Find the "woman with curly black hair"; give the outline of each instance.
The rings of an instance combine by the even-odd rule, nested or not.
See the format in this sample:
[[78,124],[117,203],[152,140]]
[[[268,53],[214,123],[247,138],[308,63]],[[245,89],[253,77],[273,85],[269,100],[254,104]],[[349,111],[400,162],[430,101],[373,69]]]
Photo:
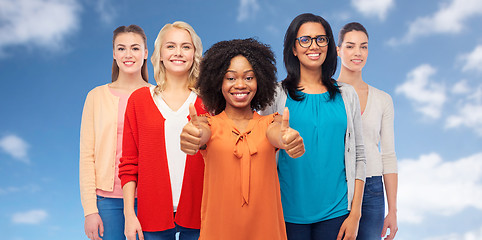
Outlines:
[[350,85],[334,81],[333,76],[336,71],[337,60],[336,47],[330,25],[322,17],[307,13],[297,16],[291,23],[286,32],[284,44],[284,61],[288,75],[280,87],[274,104],[265,113],[270,114],[288,107],[292,113],[291,124],[303,136],[307,151],[301,158],[294,160],[283,150],[279,151],[278,171],[288,240],[306,240],[335,239],[354,240],[357,234],[361,211],[361,206],[365,177],[365,160],[364,147],[362,139],[360,106],[355,90]]
[[245,240],[286,239],[276,165],[275,154],[277,148],[285,149],[291,157],[296,158],[304,153],[303,141],[298,132],[290,128],[288,110],[285,110],[282,118],[278,115],[260,116],[254,110],[262,110],[273,100],[276,83],[275,59],[269,47],[253,39],[223,41],[215,44],[206,52],[201,64],[201,70],[197,85],[205,107],[216,116],[207,116],[208,121],[201,121],[192,105],[190,111],[191,121],[185,126],[181,135],[181,149],[188,154],[195,154],[201,147],[205,162],[204,188],[201,212],[201,240],[234,239]]

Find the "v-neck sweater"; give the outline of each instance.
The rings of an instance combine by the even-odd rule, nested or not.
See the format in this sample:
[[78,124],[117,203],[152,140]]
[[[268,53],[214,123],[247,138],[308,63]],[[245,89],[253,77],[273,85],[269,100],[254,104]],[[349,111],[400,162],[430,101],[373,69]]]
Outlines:
[[[184,227],[200,229],[200,213],[203,185],[204,162],[200,153],[193,155],[187,155],[182,188],[175,219],[173,213],[174,212],[169,169],[166,151],[166,141],[180,141],[179,138],[166,140],[164,128],[165,119],[159,111],[153,99],[149,88],[145,87],[137,90],[131,94],[126,109],[123,142],[123,154],[119,168],[119,175],[123,187],[128,182],[133,181],[137,182],[137,216],[144,231],[162,231],[176,227],[174,223]],[[194,104],[198,114],[206,113],[199,97]]]

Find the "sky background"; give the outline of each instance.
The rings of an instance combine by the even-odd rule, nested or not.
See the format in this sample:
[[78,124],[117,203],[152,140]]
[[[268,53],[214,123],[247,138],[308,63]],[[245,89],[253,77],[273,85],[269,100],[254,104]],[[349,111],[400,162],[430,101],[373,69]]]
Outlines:
[[[42,239],[86,239],[83,228],[84,217],[80,201],[78,177],[79,136],[82,108],[87,93],[96,86],[110,82],[112,58],[112,30],[121,25],[136,24],[144,28],[148,38],[149,59],[152,52],[155,38],[164,24],[180,20],[190,23],[202,39],[205,51],[217,41],[253,37],[271,46],[277,58],[278,79],[282,80],[286,74],[282,60],[282,49],[284,34],[291,20],[301,13],[310,12],[324,17],[331,25],[337,40],[337,33],[344,24],[353,21],[361,22],[369,32],[369,57],[362,76],[366,82],[390,94],[393,98],[395,109],[395,138],[399,166],[398,219],[399,229],[397,240],[482,240],[482,34],[482,0],[343,0],[339,1],[293,0],[223,0],[132,1],[120,0],[0,0],[0,238],[11,240]],[[148,60],[150,83],[155,83],[150,60]]]

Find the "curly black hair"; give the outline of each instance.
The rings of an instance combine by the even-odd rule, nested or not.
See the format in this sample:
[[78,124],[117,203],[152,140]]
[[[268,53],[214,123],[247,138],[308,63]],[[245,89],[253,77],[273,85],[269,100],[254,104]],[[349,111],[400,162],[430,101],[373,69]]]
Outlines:
[[274,100],[275,89],[277,80],[276,75],[276,61],[274,55],[269,46],[251,38],[247,39],[236,39],[228,41],[222,41],[215,44],[205,52],[204,57],[200,65],[200,72],[196,86],[203,103],[208,111],[216,115],[224,111],[226,105],[226,101],[222,93],[222,85],[224,77],[233,58],[240,55],[244,56],[249,62],[253,68],[257,81],[257,91],[251,102],[251,110],[262,110],[271,104]]

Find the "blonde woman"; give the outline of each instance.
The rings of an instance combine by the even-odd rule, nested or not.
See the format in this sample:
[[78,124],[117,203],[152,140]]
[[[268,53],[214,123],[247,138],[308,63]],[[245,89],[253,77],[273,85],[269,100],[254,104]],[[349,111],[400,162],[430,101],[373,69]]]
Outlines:
[[81,199],[85,217],[85,222],[84,226],[87,237],[94,240],[124,239],[124,225],[123,204],[121,182],[118,176],[118,167],[120,158],[122,154],[122,140],[124,125],[124,113],[129,95],[135,90],[141,87],[149,86],[146,61],[148,54],[145,32],[138,25],[119,26],[114,32],[113,41],[113,53],[112,82],[95,88],[88,93],[83,110],[80,139],[80,187]]
[[[140,239],[175,239],[176,232],[180,232],[180,239],[199,239],[200,211],[203,181],[204,163],[200,154],[186,156],[180,149],[180,134],[184,126],[189,120],[189,105],[193,103],[199,113],[205,113],[201,100],[193,90],[199,73],[199,66],[202,54],[202,45],[201,40],[189,24],[179,21],[172,24],[167,24],[161,29],[155,42],[155,49],[151,59],[157,86],[142,88],[133,93],[128,102],[125,119],[123,154],[119,173],[123,188],[125,209],[125,233],[128,240],[135,240],[137,234]],[[134,197],[137,189],[138,211],[136,216]]]

